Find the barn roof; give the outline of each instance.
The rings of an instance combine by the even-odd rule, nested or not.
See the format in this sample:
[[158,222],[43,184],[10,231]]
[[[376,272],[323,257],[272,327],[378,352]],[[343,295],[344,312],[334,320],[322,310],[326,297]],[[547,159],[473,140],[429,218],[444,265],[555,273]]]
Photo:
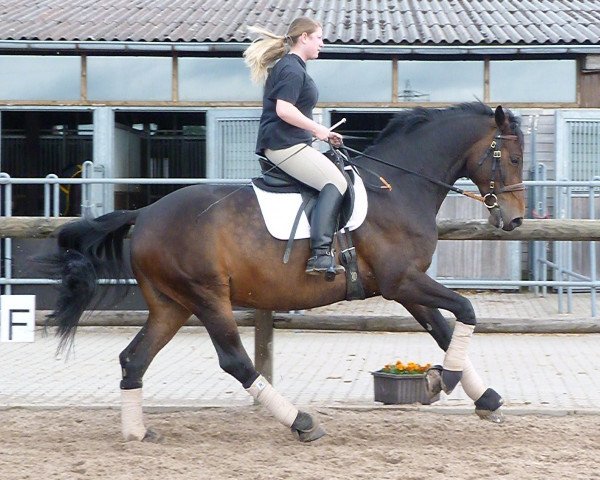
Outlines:
[[244,26],[256,24],[281,34],[292,19],[300,15],[307,15],[322,22],[326,43],[373,45],[600,45],[600,0],[282,0],[28,0],[0,0],[0,41],[35,41],[176,42],[248,42],[251,38]]

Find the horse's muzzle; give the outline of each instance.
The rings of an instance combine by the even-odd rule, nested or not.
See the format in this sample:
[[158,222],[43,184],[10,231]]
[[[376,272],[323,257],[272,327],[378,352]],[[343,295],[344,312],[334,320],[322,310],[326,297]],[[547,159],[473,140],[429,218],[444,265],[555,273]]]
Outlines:
[[504,227],[504,230],[509,231],[511,231],[521,226],[523,222],[523,217],[517,217],[512,220],[509,224]]
[[489,210],[490,215],[488,221],[492,225],[497,228],[501,228],[505,231],[511,231],[521,226],[523,221],[523,217],[516,217],[509,221],[510,222],[505,222],[500,208],[494,208]]

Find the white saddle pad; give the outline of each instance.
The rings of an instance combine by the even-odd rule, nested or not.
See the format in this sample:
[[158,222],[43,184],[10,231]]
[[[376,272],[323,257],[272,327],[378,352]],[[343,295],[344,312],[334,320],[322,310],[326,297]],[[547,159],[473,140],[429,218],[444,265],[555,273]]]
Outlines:
[[[254,191],[257,197],[265,223],[270,234],[281,241],[289,238],[296,215],[302,203],[302,196],[298,193],[279,193],[269,192],[259,189],[253,184]],[[359,175],[355,173],[355,181],[354,185],[355,197],[353,212],[346,226],[350,230],[355,230],[363,223],[366,217],[368,208],[367,196],[364,184]],[[310,238],[310,226],[305,213],[303,211],[296,232],[294,239]]]

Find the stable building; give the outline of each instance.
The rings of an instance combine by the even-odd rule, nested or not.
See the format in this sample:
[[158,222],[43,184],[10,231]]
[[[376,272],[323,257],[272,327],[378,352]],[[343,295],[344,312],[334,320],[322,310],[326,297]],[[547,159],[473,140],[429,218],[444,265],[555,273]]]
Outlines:
[[[304,14],[321,22],[326,46],[318,60],[309,62],[307,68],[321,90],[317,113],[323,123],[331,125],[346,117],[347,121],[338,131],[365,139],[347,142],[356,149],[365,147],[397,110],[419,106],[442,107],[475,100],[506,106],[521,116],[526,139],[526,167],[530,178],[589,180],[600,175],[600,2],[596,0],[551,0],[397,1],[369,0],[316,2],[292,0],[127,1],[119,0],[33,0],[27,3],[6,0],[0,12],[0,171],[12,177],[79,176],[84,162],[93,162],[88,176],[111,178],[248,178],[260,173],[253,151],[261,103],[261,89],[251,83],[241,55],[253,38],[245,27],[256,24],[282,35],[293,18]],[[100,185],[92,187],[91,213],[97,216],[117,208],[142,208],[180,185]],[[456,278],[517,278],[522,274],[521,247],[517,242],[506,242],[499,248],[491,247],[493,262],[500,272],[475,272],[468,265],[463,272],[438,262],[436,274]],[[42,185],[14,185],[12,215],[42,215],[44,211]],[[445,216],[471,218],[486,215],[479,205],[463,204],[460,199],[443,206]],[[60,206],[61,215],[81,215],[80,187],[65,189]],[[450,242],[455,265],[473,257],[473,250],[462,252],[458,242]],[[544,212],[532,195],[530,214],[554,216],[552,199]],[[490,259],[488,248],[482,244],[480,257]]]

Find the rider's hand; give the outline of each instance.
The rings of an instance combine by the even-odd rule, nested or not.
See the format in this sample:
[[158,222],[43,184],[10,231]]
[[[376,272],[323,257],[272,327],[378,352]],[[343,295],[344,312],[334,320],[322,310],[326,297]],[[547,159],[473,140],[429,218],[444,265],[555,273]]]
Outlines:
[[330,131],[329,137],[328,139],[332,146],[337,148],[341,146],[343,142],[343,137],[339,133],[333,132]]
[[338,147],[342,145],[342,136],[339,134],[330,130],[326,127],[319,124],[315,129],[313,133],[316,138],[323,141],[330,142],[334,147]]

